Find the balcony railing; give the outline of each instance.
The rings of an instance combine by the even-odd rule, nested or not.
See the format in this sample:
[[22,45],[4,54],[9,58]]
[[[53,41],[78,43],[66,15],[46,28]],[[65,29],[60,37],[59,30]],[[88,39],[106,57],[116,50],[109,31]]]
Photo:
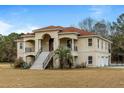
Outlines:
[[33,48],[25,48],[25,52],[35,52],[35,49]]
[[[74,46],[74,50],[73,51],[78,51],[78,50],[77,46]],[[72,51],[72,49],[71,47],[67,47],[68,49]]]

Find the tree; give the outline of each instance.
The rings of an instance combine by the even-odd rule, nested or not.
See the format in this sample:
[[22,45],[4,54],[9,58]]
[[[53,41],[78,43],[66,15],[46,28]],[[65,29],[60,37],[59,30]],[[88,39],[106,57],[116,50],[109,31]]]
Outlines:
[[113,48],[112,48],[114,53],[124,52],[124,14],[121,14],[117,19],[117,21],[115,22],[113,22],[113,26],[112,27],[114,31],[114,33],[111,37],[111,39],[113,42]]
[[124,51],[124,35],[116,35],[118,36],[113,36],[112,39],[113,42],[112,47],[112,52],[115,54],[119,53],[123,53]]
[[98,34],[104,37],[108,37],[111,33],[112,32],[111,25],[110,23],[105,21],[106,20],[102,20],[97,22],[96,23],[94,26],[94,31]]
[[0,48],[0,61],[5,61],[9,62],[10,61],[14,61],[14,60],[16,57],[17,52],[16,51],[17,48],[15,40],[20,37],[20,34],[14,33],[12,33],[7,36],[2,36],[1,34],[0,39],[0,43],[1,41]]
[[95,20],[89,17],[79,22],[79,24],[78,24],[80,29],[83,29],[87,31],[94,32],[94,26],[96,22]]
[[[124,52],[124,14],[121,14],[117,19],[117,21],[115,22],[113,22],[112,27],[113,31],[111,35],[111,41],[113,42],[112,45],[112,59],[114,59],[119,55],[117,54],[121,54],[119,53],[123,54]],[[113,60],[115,61],[117,60]]]
[[117,19],[117,21],[115,22],[113,22],[113,29],[116,31],[115,34],[121,34],[119,35],[123,34],[124,36],[124,14],[121,14]]
[[68,63],[70,69],[72,65],[72,57],[70,49],[62,47],[61,47],[59,48],[55,51],[55,55],[58,60],[59,58],[60,64],[60,68],[63,69],[66,62],[67,63]]
[[110,22],[105,22],[107,21],[103,20],[98,21],[89,17],[79,22],[79,24],[78,24],[80,29],[83,29],[90,32],[95,32],[95,33],[105,37],[107,37],[112,33],[111,24]]

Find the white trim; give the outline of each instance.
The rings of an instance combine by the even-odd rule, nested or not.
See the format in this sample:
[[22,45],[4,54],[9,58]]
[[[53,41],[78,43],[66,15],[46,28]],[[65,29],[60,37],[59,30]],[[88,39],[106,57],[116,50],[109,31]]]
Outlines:
[[59,32],[58,34],[62,35],[65,34],[77,34],[78,35],[80,33],[76,32]]
[[36,35],[22,35],[21,37],[25,38],[26,37],[34,37]]
[[13,41],[17,42],[23,42],[25,40],[23,39],[18,39]]
[[63,30],[59,28],[49,29],[41,29],[43,28],[39,29],[32,30],[32,32],[37,33],[37,32],[41,32],[42,30],[42,32],[51,31],[56,31]]
[[80,53],[92,53],[90,52],[95,53],[99,53],[108,54],[112,54],[107,52],[95,50],[88,51],[84,50],[80,50],[80,51],[77,52]]

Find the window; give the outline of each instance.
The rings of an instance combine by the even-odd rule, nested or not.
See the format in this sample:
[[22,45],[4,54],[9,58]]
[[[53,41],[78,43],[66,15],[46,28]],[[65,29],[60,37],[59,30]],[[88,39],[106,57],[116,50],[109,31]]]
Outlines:
[[23,43],[20,43],[20,49],[23,49]]
[[92,46],[92,39],[90,39],[92,38],[88,39],[88,46]]
[[97,39],[98,49],[99,47],[99,39]]
[[92,56],[88,56],[88,64],[92,64],[93,57]]

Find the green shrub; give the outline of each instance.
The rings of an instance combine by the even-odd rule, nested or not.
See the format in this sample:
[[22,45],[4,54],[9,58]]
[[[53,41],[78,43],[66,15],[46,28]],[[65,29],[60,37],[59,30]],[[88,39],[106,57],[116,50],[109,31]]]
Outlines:
[[23,66],[24,61],[23,60],[22,58],[18,58],[20,59],[16,59],[14,62],[13,67],[16,68],[22,68]]
[[31,67],[31,64],[29,64],[25,62],[24,62],[22,67],[25,69],[27,69]]
[[31,64],[29,64],[25,62],[24,61],[22,58],[18,58],[18,60],[17,58],[12,66],[15,68],[19,68],[26,69],[30,68]]

